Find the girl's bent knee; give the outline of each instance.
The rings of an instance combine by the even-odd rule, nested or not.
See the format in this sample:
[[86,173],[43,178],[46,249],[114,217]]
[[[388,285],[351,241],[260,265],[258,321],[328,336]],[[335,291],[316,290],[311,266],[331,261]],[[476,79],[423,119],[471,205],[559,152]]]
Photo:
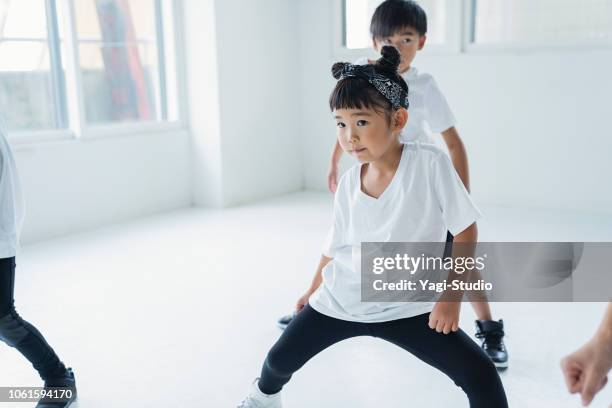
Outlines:
[[10,347],[14,347],[20,343],[28,334],[28,333],[17,313],[13,309],[7,314],[0,317],[0,340],[4,342]]

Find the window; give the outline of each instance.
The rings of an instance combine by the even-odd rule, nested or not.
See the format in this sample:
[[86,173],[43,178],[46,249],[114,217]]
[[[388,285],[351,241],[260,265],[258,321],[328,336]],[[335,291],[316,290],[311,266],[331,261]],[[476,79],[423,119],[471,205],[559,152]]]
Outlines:
[[[369,29],[371,18],[376,8],[383,0],[344,0],[344,6],[345,36],[345,46],[350,49],[370,48],[371,44],[371,39]],[[444,44],[448,34],[447,25],[447,4],[446,0],[422,0],[418,2],[426,12],[428,17],[428,33],[427,35],[429,44]]]
[[42,0],[0,0],[0,110],[5,118],[9,129],[21,131],[46,130],[62,128],[66,126],[64,95],[64,72],[62,67],[60,34],[56,24],[54,2]]
[[[6,117],[10,132],[67,129],[73,122],[77,135],[99,125],[143,124],[178,121],[178,103],[174,48],[173,1],[169,0],[0,0],[0,112]],[[71,85],[67,94],[65,83]]]
[[167,41],[164,37],[162,11],[157,0],[79,0],[74,2],[77,40],[86,117],[87,123],[100,123],[150,121],[163,121],[176,118],[168,111],[166,67],[164,63],[164,46]]
[[612,0],[582,0],[578,2],[574,0],[474,0],[474,25],[471,42],[478,44],[514,44],[518,43],[545,44],[585,41],[593,42],[603,40],[612,40]]

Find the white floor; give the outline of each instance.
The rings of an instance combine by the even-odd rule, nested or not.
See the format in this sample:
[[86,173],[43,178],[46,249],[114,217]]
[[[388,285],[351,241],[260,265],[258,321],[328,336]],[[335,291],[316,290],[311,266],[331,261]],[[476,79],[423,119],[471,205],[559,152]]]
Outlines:
[[[300,193],[224,211],[192,209],[25,247],[18,261],[16,303],[21,315],[39,327],[64,360],[74,367],[80,389],[79,408],[192,407],[234,407],[257,375],[265,354],[279,334],[274,319],[290,310],[312,277],[330,214],[330,195],[322,193]],[[335,345],[308,363],[283,390],[286,408],[444,407],[468,407],[465,396],[450,380],[397,347],[374,339],[358,338]],[[511,367],[502,377],[512,408],[580,407],[579,399],[566,393],[559,367],[560,358],[586,340],[597,326],[604,304],[549,304],[506,303],[493,305],[494,314],[506,320]],[[503,240],[612,241],[612,217],[485,207],[486,218],[480,223],[480,240]],[[35,386],[41,383],[31,368],[13,349],[0,345],[0,386]],[[607,408],[612,400],[612,385],[596,398],[593,408]],[[474,314],[467,304],[462,311],[462,327],[472,334]]]

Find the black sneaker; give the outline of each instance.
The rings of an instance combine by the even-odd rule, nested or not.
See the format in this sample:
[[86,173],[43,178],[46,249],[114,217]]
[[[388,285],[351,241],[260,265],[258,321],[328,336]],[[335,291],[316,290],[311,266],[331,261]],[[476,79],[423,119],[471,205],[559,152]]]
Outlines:
[[291,322],[295,317],[296,313],[294,312],[291,314],[280,317],[277,322],[277,326],[282,330],[285,330],[286,328]]
[[40,400],[36,406],[36,408],[68,408],[77,399],[76,383],[74,374],[71,368],[67,368],[65,376],[46,380],[44,387],[46,391],[52,391],[50,394],[53,398],[45,397]]
[[498,370],[504,370],[508,368],[508,354],[503,341],[504,331],[503,320],[496,321],[490,320],[476,320],[476,337],[482,341],[481,347],[491,359]]

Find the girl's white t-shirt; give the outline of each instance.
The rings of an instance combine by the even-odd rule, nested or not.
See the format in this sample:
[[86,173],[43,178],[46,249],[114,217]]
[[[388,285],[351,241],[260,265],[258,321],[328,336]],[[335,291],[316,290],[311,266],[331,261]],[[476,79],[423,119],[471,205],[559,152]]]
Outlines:
[[24,205],[20,181],[17,172],[15,161],[7,139],[7,130],[2,117],[0,115],[0,258],[8,258],[16,256],[19,243],[19,238],[24,218]]
[[323,248],[323,254],[332,259],[322,271],[322,283],[309,300],[310,305],[319,312],[338,319],[361,322],[380,322],[416,316],[431,311],[434,303],[386,302],[361,302],[361,242],[445,242],[448,230],[455,236],[466,229],[480,217],[481,213],[472,201],[446,153],[436,146],[419,142],[404,144],[399,165],[393,178],[382,194],[376,199],[361,191],[361,165],[357,164],[343,174],[339,182],[334,201],[333,221]]
[[[456,125],[456,119],[444,95],[431,75],[424,73],[420,74],[414,66],[400,76],[407,82],[409,90],[408,97],[409,105],[408,109],[409,117],[407,124],[403,129],[400,135],[400,140],[405,143],[409,142],[418,141],[426,143],[434,143],[435,141],[431,135],[440,133]],[[355,64],[360,65],[368,64],[368,58],[361,58],[355,61]]]

